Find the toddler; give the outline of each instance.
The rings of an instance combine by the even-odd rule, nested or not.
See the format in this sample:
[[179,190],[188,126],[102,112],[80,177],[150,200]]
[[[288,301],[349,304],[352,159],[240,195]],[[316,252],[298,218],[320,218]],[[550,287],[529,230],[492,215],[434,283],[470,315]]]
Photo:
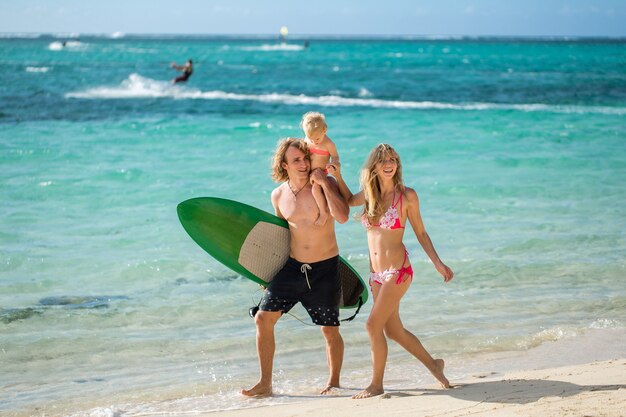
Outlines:
[[[311,155],[311,170],[320,169],[327,173],[329,169],[334,170],[336,166],[340,164],[339,157],[336,147],[332,140],[326,135],[327,127],[324,114],[317,112],[308,112],[303,115],[301,125],[305,135],[305,141],[309,148]],[[320,226],[325,224],[329,215],[327,202],[320,184],[313,184],[312,193],[319,210],[319,215],[314,224]]]

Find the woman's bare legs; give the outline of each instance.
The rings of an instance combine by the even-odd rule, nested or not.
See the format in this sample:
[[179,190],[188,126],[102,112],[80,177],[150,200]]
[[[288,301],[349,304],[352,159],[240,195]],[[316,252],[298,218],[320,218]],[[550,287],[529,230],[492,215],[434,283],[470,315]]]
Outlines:
[[400,299],[408,289],[410,285],[410,279],[396,286],[395,280],[393,277],[381,285],[373,283],[372,288],[372,292],[374,300],[374,305],[367,320],[366,327],[370,339],[373,370],[372,380],[369,386],[359,393],[352,397],[356,399],[366,398],[378,395],[384,393],[383,382],[388,350],[384,330],[387,322],[394,312],[398,311]]
[[403,347],[406,351],[410,353],[426,366],[426,367],[439,382],[443,388],[450,388],[449,382],[443,373],[445,364],[443,359],[433,359],[432,357],[423,346],[417,337],[409,331],[403,327],[399,314],[399,310],[397,309],[389,319],[385,327],[385,335],[396,342]]
[[387,356],[387,344],[385,336],[395,341],[424,364],[439,382],[443,388],[449,388],[450,384],[444,374],[445,362],[441,359],[433,359],[423,346],[417,337],[403,327],[399,314],[399,308],[400,300],[409,288],[411,280],[407,280],[400,284],[395,284],[395,275],[380,285],[373,282],[372,289],[374,304],[366,325],[371,344],[373,371],[372,381],[368,387],[352,397],[358,399],[371,397],[384,393],[383,382]]

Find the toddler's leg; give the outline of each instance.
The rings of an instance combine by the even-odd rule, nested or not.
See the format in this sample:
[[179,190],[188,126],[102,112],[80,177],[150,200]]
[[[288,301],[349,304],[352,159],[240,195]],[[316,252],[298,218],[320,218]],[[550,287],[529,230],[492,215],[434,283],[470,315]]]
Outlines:
[[328,219],[329,214],[328,210],[327,203],[322,187],[318,184],[312,184],[312,193],[318,207],[319,211],[319,215],[315,222],[315,226],[321,226],[325,224]]

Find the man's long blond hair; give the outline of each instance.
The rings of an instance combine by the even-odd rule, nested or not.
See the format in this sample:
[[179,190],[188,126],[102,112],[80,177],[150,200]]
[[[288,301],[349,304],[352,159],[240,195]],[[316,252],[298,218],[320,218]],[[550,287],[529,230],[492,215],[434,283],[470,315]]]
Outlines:
[[362,216],[365,216],[371,224],[377,223],[387,208],[383,205],[380,182],[376,170],[377,163],[390,158],[394,158],[397,162],[397,169],[393,178],[394,188],[404,193],[404,185],[402,177],[402,165],[398,154],[392,146],[388,144],[381,143],[374,148],[370,153],[361,171],[360,180],[361,189],[364,191],[365,202]]
[[285,155],[289,147],[294,147],[302,151],[305,155],[305,159],[310,159],[310,152],[307,144],[302,139],[292,138],[287,138],[285,139],[281,139],[278,144],[274,155],[272,159],[272,164],[271,169],[272,179],[276,182],[283,182],[289,180],[288,175],[286,170],[282,167],[282,163],[286,162]]

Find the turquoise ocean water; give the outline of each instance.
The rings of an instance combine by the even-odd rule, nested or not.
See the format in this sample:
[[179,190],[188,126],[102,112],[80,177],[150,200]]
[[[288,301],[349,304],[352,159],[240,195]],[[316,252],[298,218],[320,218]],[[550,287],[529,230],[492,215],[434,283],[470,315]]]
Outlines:
[[[395,146],[403,159],[405,182],[419,193],[425,225],[442,259],[458,273],[454,281],[445,286],[408,229],[405,240],[417,275],[400,309],[405,325],[417,335],[433,355],[447,359],[449,378],[460,378],[476,369],[514,368],[518,363],[483,359],[568,343],[580,347],[593,334],[592,352],[626,353],[626,186],[626,42],[601,40],[457,39],[314,39],[306,50],[299,39],[284,45],[262,38],[56,36],[4,35],[0,38],[0,340],[0,413],[22,415],[172,415],[315,399],[327,376],[323,341],[319,331],[288,315],[278,324],[274,398],[260,401],[242,399],[237,391],[256,382],[258,370],[254,342],[255,329],[247,310],[261,297],[256,285],[221,266],[192,242],[177,221],[176,203],[194,196],[221,196],[270,210],[269,160],[279,137],[300,136],[299,119],[306,110],[326,113],[330,136],[337,144],[348,184],[356,190],[359,169],[369,150],[383,140]],[[346,343],[343,383],[350,390],[365,386],[370,374],[369,346],[364,326],[370,303],[353,322],[341,326]],[[425,369],[398,347],[390,347],[387,388],[424,387],[434,382]],[[337,226],[341,254],[363,275],[368,269],[365,233],[357,221]],[[196,71],[187,84],[174,86],[168,82],[176,75],[168,63],[194,58]],[[306,312],[296,307],[294,315],[307,322]],[[579,352],[562,351],[561,361]]]

